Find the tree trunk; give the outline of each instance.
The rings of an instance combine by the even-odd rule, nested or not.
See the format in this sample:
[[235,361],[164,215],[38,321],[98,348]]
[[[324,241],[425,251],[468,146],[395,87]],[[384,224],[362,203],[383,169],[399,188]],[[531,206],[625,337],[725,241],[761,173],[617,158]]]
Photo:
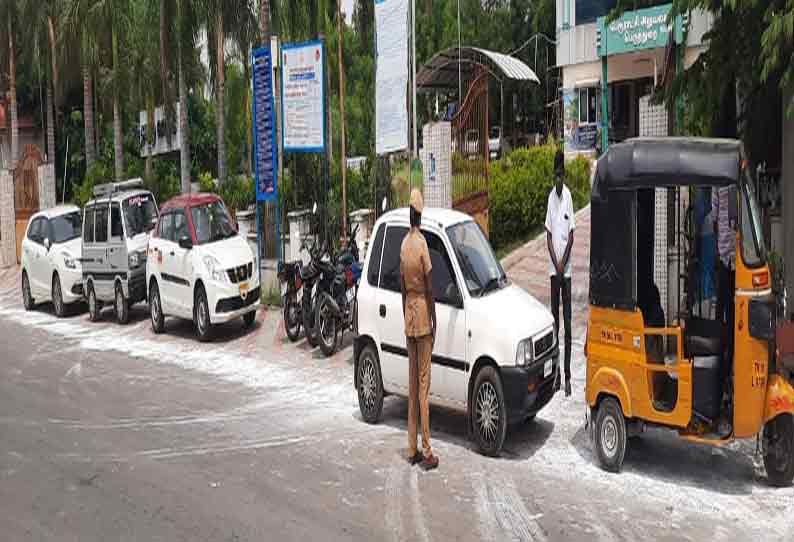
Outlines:
[[50,53],[52,74],[52,80],[54,104],[56,111],[60,106],[61,97],[59,93],[59,76],[56,58],[56,33],[54,21],[52,16],[47,16],[48,32],[48,37],[50,49]]
[[46,96],[46,114],[47,136],[46,163],[54,163],[56,158],[55,135],[54,112],[54,94],[52,85],[48,77]]
[[96,160],[96,150],[94,132],[94,108],[93,85],[90,69],[84,65],[83,68],[83,92],[84,108],[83,113],[85,141],[86,170],[90,169],[94,164]]
[[260,30],[262,45],[269,47],[270,41],[270,4],[269,0],[260,0],[259,5],[259,14]]
[[115,177],[117,181],[122,181],[124,176],[123,136],[119,91],[120,86],[119,81],[119,71],[118,38],[115,27],[112,31],[113,78],[113,122],[114,144],[114,155]]
[[183,69],[181,40],[177,50],[178,60],[179,114],[180,148],[181,189],[183,194],[191,192],[191,163],[187,109],[187,88]]
[[[246,131],[245,129],[246,137],[245,162],[245,171],[246,175],[251,176],[252,172],[252,151],[253,141],[251,119],[252,121],[252,91],[250,85],[246,85],[245,106],[246,116],[245,114]],[[245,81],[251,81],[251,70],[249,62],[244,62],[244,69]]]
[[225,115],[225,96],[224,49],[223,14],[219,12],[216,16],[216,36],[217,40],[216,53],[216,77],[217,111],[216,109],[217,123],[218,177],[219,185],[223,185],[226,181],[227,174],[226,169]]
[[346,159],[345,120],[345,82],[343,60],[343,24],[341,12],[341,2],[337,1],[337,23],[338,45],[339,81],[340,117],[341,122],[340,131],[341,146],[340,165],[342,184],[342,218],[341,222],[343,243],[346,243],[347,237],[347,208],[346,175],[347,170]]
[[[168,90],[167,50],[167,46],[166,39],[168,30],[166,16],[166,0],[160,0],[160,27],[159,31],[160,47],[160,71],[162,90],[162,102],[166,111],[170,111],[169,105]],[[170,128],[170,120],[166,114],[166,130],[170,141],[170,135],[172,131]]]
[[19,158],[19,143],[18,120],[16,85],[15,45],[12,22],[10,18],[7,22],[9,41],[9,96],[10,94],[9,114],[11,126],[10,158],[9,163],[11,171],[15,169],[17,161]]

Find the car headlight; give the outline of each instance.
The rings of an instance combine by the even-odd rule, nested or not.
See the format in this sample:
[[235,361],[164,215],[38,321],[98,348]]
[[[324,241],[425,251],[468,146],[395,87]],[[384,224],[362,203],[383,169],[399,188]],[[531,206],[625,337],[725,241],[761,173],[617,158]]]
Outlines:
[[225,271],[220,268],[220,264],[214,257],[210,256],[204,256],[204,263],[207,269],[208,273],[213,280],[220,282],[228,282],[228,277]]
[[68,269],[72,269],[72,270],[76,269],[76,260],[69,254],[64,252],[62,255],[64,263],[64,266]]
[[523,340],[519,342],[517,349],[516,356],[516,365],[526,365],[530,364],[533,360],[533,347],[532,340],[528,338]]

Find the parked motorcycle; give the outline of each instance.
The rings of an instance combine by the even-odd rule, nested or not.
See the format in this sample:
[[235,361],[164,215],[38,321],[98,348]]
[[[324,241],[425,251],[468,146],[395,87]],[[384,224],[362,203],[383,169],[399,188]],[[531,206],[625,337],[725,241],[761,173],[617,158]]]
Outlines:
[[299,298],[303,285],[301,277],[302,262],[299,261],[285,263],[279,261],[278,268],[278,277],[282,285],[282,297],[283,315],[286,333],[291,342],[295,342],[299,339],[302,322],[302,306]]
[[319,265],[321,273],[317,288],[316,315],[315,319],[317,340],[325,356],[333,355],[342,339],[346,330],[356,331],[357,315],[357,290],[363,267],[359,262],[359,252],[355,237],[358,230],[357,225],[348,237],[347,248],[330,261],[321,261]]

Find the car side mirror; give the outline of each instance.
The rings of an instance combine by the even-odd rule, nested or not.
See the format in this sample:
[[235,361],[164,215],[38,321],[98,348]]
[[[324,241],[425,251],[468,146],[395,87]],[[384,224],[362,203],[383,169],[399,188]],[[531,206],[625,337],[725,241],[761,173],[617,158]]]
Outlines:
[[48,250],[51,248],[51,243],[49,239],[48,238],[44,238],[43,243],[44,247]]
[[191,250],[193,248],[193,244],[192,239],[188,236],[184,236],[180,238],[178,243],[180,248],[187,250]]
[[452,282],[447,285],[445,292],[445,297],[451,305],[462,310],[463,306],[463,301],[461,292],[456,283]]

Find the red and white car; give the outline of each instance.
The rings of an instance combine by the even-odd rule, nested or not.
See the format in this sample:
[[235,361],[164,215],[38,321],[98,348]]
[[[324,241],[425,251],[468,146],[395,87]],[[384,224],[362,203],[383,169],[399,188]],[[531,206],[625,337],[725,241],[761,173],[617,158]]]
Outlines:
[[164,329],[164,317],[171,316],[193,320],[199,339],[203,341],[209,339],[213,325],[227,322],[242,316],[246,326],[254,324],[256,311],[260,303],[260,285],[256,259],[247,241],[238,231],[222,200],[214,194],[188,194],[178,196],[165,203],[161,209],[158,223],[149,241],[146,276],[151,320],[153,331],[160,334]]

